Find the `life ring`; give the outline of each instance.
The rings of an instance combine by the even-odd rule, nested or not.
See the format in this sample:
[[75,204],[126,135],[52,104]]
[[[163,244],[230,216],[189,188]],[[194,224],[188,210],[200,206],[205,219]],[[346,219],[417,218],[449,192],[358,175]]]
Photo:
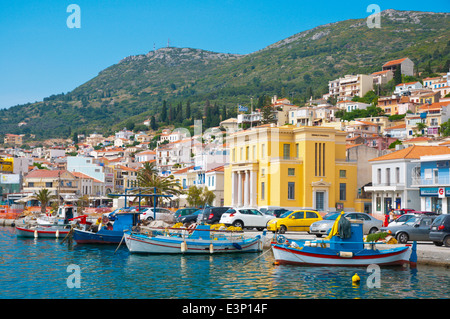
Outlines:
[[287,240],[286,240],[285,236],[281,235],[278,235],[277,238],[277,243],[282,244],[286,243]]

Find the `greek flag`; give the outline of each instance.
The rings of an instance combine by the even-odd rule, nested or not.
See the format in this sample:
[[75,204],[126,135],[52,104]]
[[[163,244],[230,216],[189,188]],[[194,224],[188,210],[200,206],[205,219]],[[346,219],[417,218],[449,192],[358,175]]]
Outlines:
[[238,111],[241,112],[246,112],[248,111],[248,107],[242,106],[243,105],[238,105]]

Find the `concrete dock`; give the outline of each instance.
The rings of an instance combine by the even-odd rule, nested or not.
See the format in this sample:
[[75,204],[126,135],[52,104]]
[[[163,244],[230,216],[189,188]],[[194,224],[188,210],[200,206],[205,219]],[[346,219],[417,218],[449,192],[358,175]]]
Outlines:
[[0,226],[14,226],[15,220],[13,219],[0,219]]

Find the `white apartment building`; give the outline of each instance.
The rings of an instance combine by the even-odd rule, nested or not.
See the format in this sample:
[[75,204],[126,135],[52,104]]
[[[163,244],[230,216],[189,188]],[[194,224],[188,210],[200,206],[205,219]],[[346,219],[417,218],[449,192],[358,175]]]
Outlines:
[[358,74],[356,75],[346,75],[342,78],[337,79],[329,82],[329,92],[327,96],[335,96],[339,101],[344,100],[351,100],[355,96],[363,97],[369,91],[373,90],[373,75]]

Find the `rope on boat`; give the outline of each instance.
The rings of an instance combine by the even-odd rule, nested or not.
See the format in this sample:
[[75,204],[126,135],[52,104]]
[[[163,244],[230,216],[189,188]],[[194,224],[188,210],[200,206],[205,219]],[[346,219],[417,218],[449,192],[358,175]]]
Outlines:
[[63,244],[65,240],[72,236],[74,227],[73,223],[70,228],[71,228],[64,238],[61,242],[61,244]]
[[270,247],[269,249],[265,250],[267,251],[265,252],[264,253],[249,261],[242,266],[245,266],[250,263],[266,254],[266,253],[271,251]]
[[114,252],[114,254],[115,254],[121,245],[124,238],[125,238],[125,233],[122,237],[122,238],[119,244]]

